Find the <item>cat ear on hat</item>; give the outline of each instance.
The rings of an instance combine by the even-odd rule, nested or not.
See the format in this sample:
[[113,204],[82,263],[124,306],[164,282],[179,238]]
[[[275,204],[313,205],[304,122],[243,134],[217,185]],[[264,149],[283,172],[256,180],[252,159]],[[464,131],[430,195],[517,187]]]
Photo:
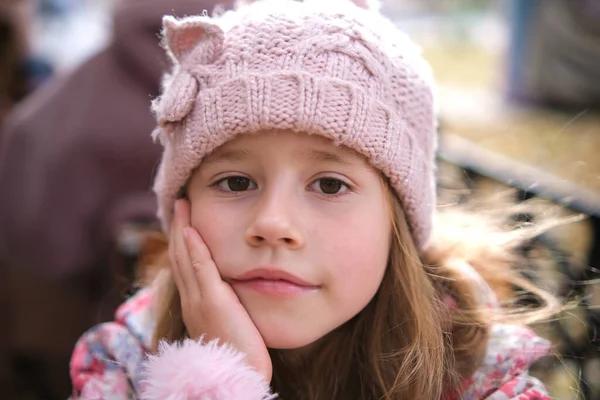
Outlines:
[[[174,62],[183,63],[189,55],[193,54],[196,47],[203,44],[205,63],[214,61],[215,53],[222,44],[224,37],[224,33],[219,26],[211,22],[210,18],[205,16],[197,16],[180,19],[170,16],[163,16],[163,42]],[[194,60],[197,62],[201,60]]]
[[166,77],[163,82],[163,92],[161,96],[153,101],[152,106],[160,129],[152,135],[156,137],[163,133],[169,134],[173,132],[174,124],[185,118],[192,109],[199,91],[198,79],[195,75],[207,65],[213,63],[218,55],[224,39],[224,34],[221,28],[212,22],[205,16],[197,16],[178,19],[167,15],[163,19],[163,44],[172,60],[175,66],[173,74]]

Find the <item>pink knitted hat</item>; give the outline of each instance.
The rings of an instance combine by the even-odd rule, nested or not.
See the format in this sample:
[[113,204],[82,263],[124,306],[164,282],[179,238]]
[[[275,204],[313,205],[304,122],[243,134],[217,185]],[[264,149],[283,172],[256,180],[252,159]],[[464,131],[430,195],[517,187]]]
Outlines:
[[193,171],[207,155],[237,135],[248,134],[267,129],[288,130],[320,135],[363,154],[372,165],[386,175],[398,195],[408,219],[416,245],[422,249],[430,237],[435,200],[434,179],[434,154],[436,146],[436,120],[432,78],[428,64],[422,59],[416,46],[376,9],[364,9],[347,0],[260,0],[242,5],[217,17],[195,16],[178,19],[164,16],[164,42],[174,65],[172,73],[165,77],[162,95],[154,101],[152,107],[159,125],[153,134],[165,147],[154,188],[158,198],[158,214],[166,233],[169,229],[175,199]]

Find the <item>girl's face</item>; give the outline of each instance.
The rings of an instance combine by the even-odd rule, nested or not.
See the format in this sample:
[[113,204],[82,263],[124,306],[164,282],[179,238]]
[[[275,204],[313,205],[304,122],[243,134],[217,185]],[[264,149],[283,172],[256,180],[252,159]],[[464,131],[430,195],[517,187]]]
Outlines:
[[379,175],[361,156],[343,147],[337,147],[325,138],[289,132],[263,132],[257,135],[239,137],[229,142],[207,157],[192,177],[188,190],[192,211],[191,223],[199,232],[210,250],[223,279],[229,282],[269,347],[283,349],[299,348],[311,344],[346,322],[360,312],[374,296],[381,282],[387,263],[390,243],[391,219],[386,200],[384,184]]

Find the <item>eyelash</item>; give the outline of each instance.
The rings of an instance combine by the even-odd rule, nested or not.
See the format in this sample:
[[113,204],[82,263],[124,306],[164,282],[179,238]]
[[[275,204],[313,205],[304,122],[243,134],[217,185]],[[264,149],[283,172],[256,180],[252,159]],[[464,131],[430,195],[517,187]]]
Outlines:
[[[313,190],[324,196],[331,198],[336,198],[347,194],[354,191],[354,186],[341,179],[333,177],[326,177],[321,177],[313,181],[309,186],[310,187],[316,184],[320,181],[325,180],[335,181],[340,183],[345,190],[332,194],[328,194],[317,190]],[[256,186],[256,183],[249,178],[239,175],[233,175],[224,177],[217,180],[208,185],[216,190],[236,196],[242,193],[254,189],[249,189],[237,191],[231,190],[226,190],[221,188],[220,185],[230,179],[235,178],[240,178],[247,179],[250,183],[250,185]]]

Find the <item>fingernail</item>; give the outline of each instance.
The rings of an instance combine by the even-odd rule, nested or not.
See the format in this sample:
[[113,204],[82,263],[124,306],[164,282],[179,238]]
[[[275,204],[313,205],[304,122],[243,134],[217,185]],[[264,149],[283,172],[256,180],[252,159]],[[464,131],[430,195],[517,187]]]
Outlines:
[[174,205],[174,212],[177,213],[179,212],[180,204],[180,200],[175,200]]
[[184,239],[188,240],[190,235],[189,231],[190,229],[189,227],[185,227],[183,230],[183,233]]

